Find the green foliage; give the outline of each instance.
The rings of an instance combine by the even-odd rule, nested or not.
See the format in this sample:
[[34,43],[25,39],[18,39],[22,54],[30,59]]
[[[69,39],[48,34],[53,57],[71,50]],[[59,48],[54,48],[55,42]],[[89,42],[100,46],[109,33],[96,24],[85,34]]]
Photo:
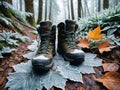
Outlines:
[[13,27],[12,23],[9,21],[9,19],[2,14],[0,14],[0,22],[3,26],[7,27],[5,26],[9,27]]
[[[99,24],[102,30],[102,33],[106,34],[106,38],[110,38],[111,42],[113,41],[116,42],[116,38],[114,36],[114,40],[113,37],[111,40],[110,36],[111,38],[111,35],[115,34],[119,34],[120,28],[120,3],[119,5],[111,9],[105,10],[102,12],[98,13],[91,17],[84,18],[80,18],[82,19],[78,21],[79,27],[77,34],[78,37],[76,38],[85,37],[87,34],[89,29],[93,29],[97,27]],[[115,46],[116,44],[119,45],[119,43],[114,43]]]
[[78,31],[80,34],[80,31],[88,31],[89,29],[93,29],[99,25],[100,25],[102,29],[106,28],[106,26],[111,26],[116,25],[116,28],[118,26],[120,22],[119,23],[120,19],[120,3],[119,5],[111,9],[105,10],[101,12],[96,14],[93,16],[85,18],[81,18],[78,22],[79,26],[79,31]]
[[[29,22],[27,22],[26,17],[31,17],[32,15],[32,13],[25,12],[17,10],[11,5],[8,3],[3,1],[2,3],[0,0],[0,10],[1,8],[0,13],[2,13],[3,14],[5,19],[7,19],[5,17],[9,18],[10,19],[6,21],[9,21],[12,25],[13,23],[13,26],[21,32],[22,32],[24,31],[20,31],[22,30],[17,26],[18,25],[13,22],[15,16],[15,18],[16,18],[25,24],[25,25],[30,26]],[[34,24],[31,25],[36,26],[35,21]],[[4,23],[7,25],[5,21]],[[1,16],[1,15],[0,14],[0,16]],[[13,16],[14,16],[14,17],[13,18]],[[3,21],[3,20],[2,19],[2,21]]]
[[1,54],[6,53],[11,53],[13,50],[9,48],[11,47],[20,45],[18,43],[19,41],[26,42],[30,41],[30,39],[28,37],[24,36],[21,35],[17,33],[13,33],[12,31],[9,32],[3,31],[3,33],[1,33],[0,38],[0,50]]
[[[76,82],[83,82],[82,78],[82,74],[85,74],[94,73],[94,71],[93,67],[100,66],[102,65],[102,60],[96,57],[96,54],[89,53],[85,53],[85,60],[81,65],[77,66],[71,66],[69,62],[65,61],[64,60],[60,55],[56,55],[54,58],[54,64],[51,70],[47,73],[43,75],[36,75],[32,69],[32,65],[31,60],[30,60],[29,61],[25,63],[21,63],[14,66],[13,67],[15,71],[16,72],[10,73],[8,77],[8,81],[6,85],[6,87],[9,87],[9,90],[42,90],[43,86],[48,90],[53,86],[60,88],[64,90],[66,83],[66,82],[68,79]],[[29,59],[31,59],[34,55],[37,48],[37,43],[36,41],[31,45],[30,44],[29,49],[33,51],[34,49],[34,52],[31,52],[23,56]]]

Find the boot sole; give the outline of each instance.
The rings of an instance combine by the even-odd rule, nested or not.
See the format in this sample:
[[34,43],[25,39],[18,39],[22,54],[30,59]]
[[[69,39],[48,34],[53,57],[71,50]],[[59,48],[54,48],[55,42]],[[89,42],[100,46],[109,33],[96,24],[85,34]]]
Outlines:
[[84,57],[79,57],[75,59],[72,59],[64,55],[62,51],[61,50],[57,50],[58,53],[62,56],[63,56],[63,57],[65,61],[69,61],[71,65],[75,65],[75,66],[79,65],[84,61]]
[[49,65],[43,66],[39,64],[36,65],[32,65],[34,66],[32,67],[35,73],[40,74],[44,74],[48,72],[52,67],[54,63],[53,64],[53,60]]

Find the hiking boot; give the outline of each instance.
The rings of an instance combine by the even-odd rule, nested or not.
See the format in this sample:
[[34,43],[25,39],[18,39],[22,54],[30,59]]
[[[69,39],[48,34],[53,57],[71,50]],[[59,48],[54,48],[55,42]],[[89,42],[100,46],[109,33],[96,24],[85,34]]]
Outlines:
[[49,21],[42,21],[44,22],[40,22],[40,26],[37,30],[41,41],[37,51],[32,61],[33,70],[37,71],[38,72],[42,72],[46,71],[45,72],[49,70],[53,65],[53,59],[52,59],[55,54],[55,38],[56,30],[56,26],[52,26],[52,23]]
[[78,65],[84,61],[84,53],[81,49],[81,48],[76,45],[75,40],[75,33],[78,27],[78,26],[75,21],[71,20],[67,20],[66,19],[65,24],[63,22],[59,23],[57,27],[58,27],[58,53],[62,55],[63,56],[65,60],[70,62],[70,64],[74,65]]

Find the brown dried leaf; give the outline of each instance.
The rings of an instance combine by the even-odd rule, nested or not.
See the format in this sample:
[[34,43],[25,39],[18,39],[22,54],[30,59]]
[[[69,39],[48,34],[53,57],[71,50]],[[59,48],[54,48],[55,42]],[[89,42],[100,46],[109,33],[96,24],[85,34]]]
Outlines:
[[104,71],[118,71],[119,67],[119,65],[115,63],[104,63],[103,66]]
[[4,69],[2,68],[0,68],[0,72],[4,71]]
[[8,73],[11,73],[13,70],[13,68],[9,68],[5,71]]
[[78,44],[77,45],[83,48],[91,48],[89,47],[90,45],[90,41],[89,43],[88,39],[84,38],[81,38],[78,42]]
[[114,46],[110,46],[109,43],[111,41],[108,40],[106,40],[102,42],[98,45],[99,52],[102,53],[105,51],[112,51],[110,50],[116,47]]
[[10,62],[9,65],[9,67],[11,67],[16,64],[14,62]]
[[77,90],[85,90],[85,88],[83,87],[78,87]]
[[1,76],[0,76],[0,85],[2,85],[3,81],[4,83],[5,77]]
[[108,72],[100,78],[96,79],[95,80],[99,82],[103,83],[104,86],[109,90],[120,90],[120,73],[112,71],[110,72]]

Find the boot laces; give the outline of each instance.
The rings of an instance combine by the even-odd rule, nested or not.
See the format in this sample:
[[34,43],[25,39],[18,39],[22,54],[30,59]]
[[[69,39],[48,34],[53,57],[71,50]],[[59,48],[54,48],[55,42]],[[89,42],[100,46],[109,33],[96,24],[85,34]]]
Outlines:
[[74,32],[69,33],[71,32],[66,32],[66,41],[68,45],[68,47],[73,48],[73,49],[76,48],[75,37],[75,36]]
[[50,43],[51,45],[50,40],[50,36],[49,35],[47,36],[42,36],[40,46],[38,49],[38,54],[42,53],[47,54],[48,53],[50,48],[49,47]]

